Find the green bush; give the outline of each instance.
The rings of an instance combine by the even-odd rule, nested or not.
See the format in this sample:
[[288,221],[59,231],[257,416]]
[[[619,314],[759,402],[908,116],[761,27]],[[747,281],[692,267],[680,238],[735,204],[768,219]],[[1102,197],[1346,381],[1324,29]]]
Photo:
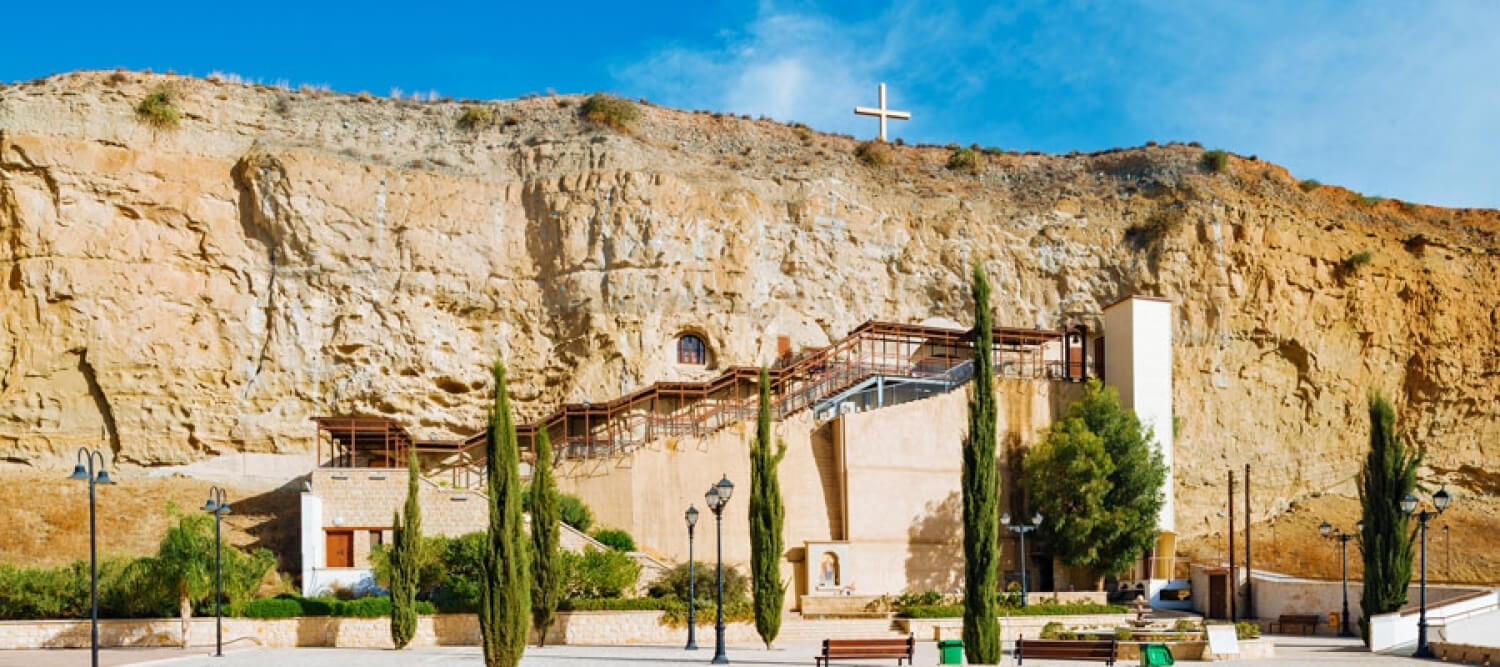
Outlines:
[[580,112],[584,119],[596,125],[611,127],[618,130],[625,130],[632,126],[640,117],[639,111],[633,102],[629,100],[600,93],[595,93],[588,98],[580,108]]
[[302,616],[302,605],[295,599],[277,597],[256,599],[231,606],[230,615],[252,618],[288,618]]
[[1133,633],[1131,629],[1127,628],[1116,628],[1114,631],[1115,639],[1121,641],[1128,641],[1132,639]]
[[634,591],[640,572],[639,565],[624,553],[612,550],[602,551],[589,547],[581,554],[565,551],[559,553],[562,575],[562,596],[569,599],[588,598],[617,598]]
[[592,537],[606,546],[618,551],[630,552],[636,550],[636,544],[629,533],[621,529],[600,529],[593,532]]
[[892,160],[892,153],[890,149],[884,142],[877,140],[869,140],[858,145],[855,150],[854,155],[861,163],[871,167],[883,167],[889,165]]
[[559,495],[559,514],[562,522],[582,532],[587,532],[592,525],[594,520],[591,510],[579,497],[571,494],[564,493]]
[[1346,272],[1352,272],[1363,266],[1368,265],[1372,260],[1372,252],[1365,250],[1350,255],[1343,260],[1340,265]]
[[1305,192],[1310,192],[1321,187],[1322,185],[1317,179],[1306,179],[1299,182],[1298,187]]
[[972,148],[960,148],[953,152],[947,162],[947,168],[954,171],[962,170],[978,174],[982,168],[982,154]]
[[[689,596],[689,563],[683,563],[673,567],[652,583],[648,590],[648,595],[657,598],[674,598],[678,600],[687,600]],[[695,561],[693,568],[694,590],[699,600],[712,600],[716,593],[716,573],[713,565]],[[734,567],[725,567],[724,572],[724,595],[726,600],[749,599],[749,578]]]
[[465,106],[462,111],[457,121],[457,126],[462,129],[473,131],[491,127],[497,124],[497,118],[493,108],[486,106]]
[[[419,569],[418,588],[418,599],[429,601],[444,613],[474,612],[479,598],[482,561],[486,532],[472,532],[457,538],[433,537],[424,538],[424,560]],[[377,582],[387,587],[390,581],[389,548],[381,545],[371,551],[371,560]]]
[[67,566],[47,568],[24,567],[10,563],[0,563],[0,620],[24,620],[54,618],[77,618],[89,615],[88,563],[79,561]]
[[1386,200],[1384,197],[1377,196],[1359,195],[1359,202],[1360,204],[1367,207],[1376,205]]
[[963,614],[963,606],[959,603],[949,605],[913,605],[905,608],[898,612],[898,616],[904,618],[961,618]]
[[1173,624],[1173,630],[1177,632],[1196,632],[1202,629],[1200,623],[1194,620],[1186,618],[1180,618]]
[[[724,619],[726,623],[754,621],[754,610],[752,602],[748,596],[732,599],[726,594],[724,601]],[[663,623],[672,626],[686,626],[688,617],[688,605],[683,600],[668,598],[662,601],[664,605]],[[716,608],[714,601],[700,598],[695,606],[695,620],[702,624],[715,618]]]
[[1237,638],[1241,640],[1259,638],[1261,634],[1259,625],[1251,622],[1238,622],[1235,626]]
[[558,611],[618,611],[663,610],[670,605],[666,599],[648,598],[594,598],[564,599],[558,602]]
[[1217,174],[1225,172],[1228,167],[1228,153],[1222,150],[1215,149],[1204,152],[1201,158],[1201,162],[1204,169],[1209,172]]
[[[229,615],[253,618],[336,617],[379,618],[391,616],[390,597],[365,597],[346,601],[326,596],[308,598],[291,594],[283,594],[275,597],[250,600],[230,605]],[[418,600],[415,607],[418,614],[428,615],[438,612],[432,603]]]
[[137,116],[140,120],[158,129],[175,129],[179,124],[181,112],[177,105],[178,96],[175,90],[163,84],[152,90],[135,108]]
[[1044,624],[1039,635],[1041,639],[1058,639],[1060,634],[1065,633],[1065,626],[1060,622],[1052,621]]

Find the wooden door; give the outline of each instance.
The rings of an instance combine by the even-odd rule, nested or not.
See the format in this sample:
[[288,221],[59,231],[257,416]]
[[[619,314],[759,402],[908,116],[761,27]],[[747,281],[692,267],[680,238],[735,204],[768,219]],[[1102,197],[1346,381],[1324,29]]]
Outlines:
[[353,531],[335,531],[331,530],[326,532],[326,567],[353,567]]
[[1067,365],[1066,376],[1069,380],[1080,381],[1086,377],[1084,353],[1085,349],[1082,335],[1078,333],[1069,333],[1067,337]]
[[1228,619],[1229,615],[1226,594],[1228,587],[1228,578],[1226,573],[1209,574],[1209,600],[1208,617],[1212,619]]

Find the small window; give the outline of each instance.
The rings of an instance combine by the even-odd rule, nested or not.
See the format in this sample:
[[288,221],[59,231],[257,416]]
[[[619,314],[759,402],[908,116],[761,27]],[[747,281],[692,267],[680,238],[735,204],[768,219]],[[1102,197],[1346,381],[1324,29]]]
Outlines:
[[703,339],[695,335],[689,334],[681,336],[678,340],[677,351],[677,360],[679,364],[702,365],[707,365],[707,348]]
[[372,530],[370,533],[370,543],[372,548],[382,546],[384,542],[384,530]]

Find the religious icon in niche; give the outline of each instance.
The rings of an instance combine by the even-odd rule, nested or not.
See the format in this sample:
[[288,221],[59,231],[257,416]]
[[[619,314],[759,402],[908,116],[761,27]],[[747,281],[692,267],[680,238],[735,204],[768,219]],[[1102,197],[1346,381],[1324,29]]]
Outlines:
[[685,334],[677,340],[677,360],[679,364],[694,365],[707,365],[707,345],[701,337],[693,334]]
[[819,587],[839,587],[839,569],[836,555],[831,552],[825,552],[820,559],[819,572]]

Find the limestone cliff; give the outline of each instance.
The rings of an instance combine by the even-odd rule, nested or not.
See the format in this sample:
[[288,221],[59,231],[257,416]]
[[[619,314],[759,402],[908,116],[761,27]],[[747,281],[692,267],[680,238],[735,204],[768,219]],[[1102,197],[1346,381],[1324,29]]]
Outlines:
[[[1304,191],[1283,168],[1234,156],[1220,174],[1204,168],[1201,149],[1177,144],[1069,156],[990,155],[979,174],[946,170],[947,148],[892,147],[893,163],[875,168],[854,159],[854,140],[770,122],[641,106],[641,121],[628,133],[593,127],[578,117],[578,98],[554,97],[491,103],[497,123],[473,129],[459,127],[463,104],[404,102],[164,76],[83,72],[0,89],[0,456],[19,465],[54,460],[80,444],[104,444],[125,462],[145,466],[179,463],[231,451],[288,452],[311,448],[314,414],[360,413],[396,416],[426,438],[468,434],[482,421],[489,361],[498,356],[509,362],[518,404],[531,415],[564,400],[612,397],[641,384],[691,375],[673,363],[670,344],[684,330],[703,334],[711,350],[709,369],[770,359],[782,335],[798,346],[822,345],[867,319],[971,321],[966,284],[969,263],[982,258],[995,286],[998,325],[1057,327],[1073,317],[1097,325],[1101,305],[1136,292],[1176,301],[1179,526],[1188,534],[1207,529],[1225,468],[1254,462],[1265,514],[1303,495],[1348,484],[1366,442],[1364,399],[1372,388],[1390,393],[1435,476],[1481,496],[1500,494],[1492,463],[1500,453],[1500,214],[1369,200],[1334,186]],[[134,106],[161,84],[177,90],[183,117],[177,130],[155,129],[137,119]]]

